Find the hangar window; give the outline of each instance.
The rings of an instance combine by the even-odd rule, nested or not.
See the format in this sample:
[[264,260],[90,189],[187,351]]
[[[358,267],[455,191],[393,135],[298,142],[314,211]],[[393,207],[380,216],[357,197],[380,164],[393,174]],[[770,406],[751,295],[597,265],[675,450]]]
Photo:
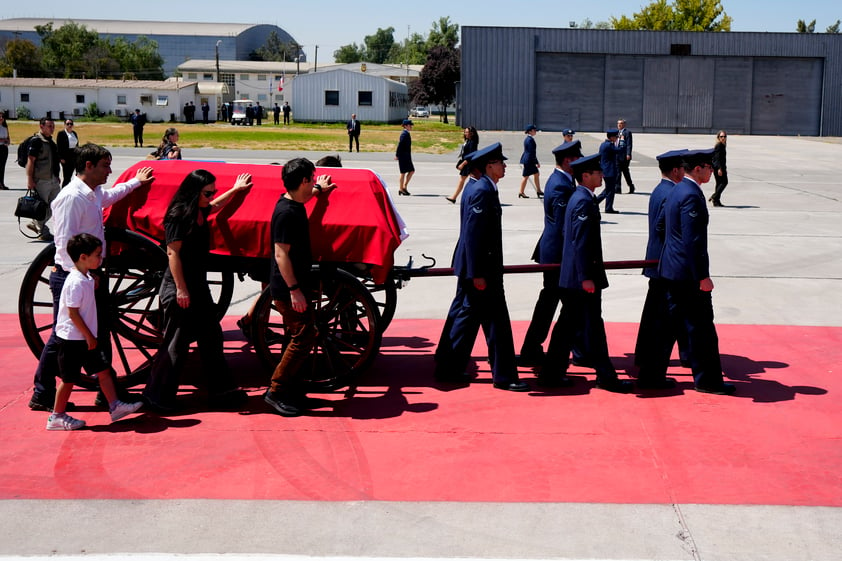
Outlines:
[[358,106],[372,106],[373,102],[373,98],[372,91],[358,91]]
[[325,90],[325,105],[335,106],[339,106],[339,90]]
[[126,105],[127,103],[127,96],[125,95],[117,95],[117,104],[120,105]]

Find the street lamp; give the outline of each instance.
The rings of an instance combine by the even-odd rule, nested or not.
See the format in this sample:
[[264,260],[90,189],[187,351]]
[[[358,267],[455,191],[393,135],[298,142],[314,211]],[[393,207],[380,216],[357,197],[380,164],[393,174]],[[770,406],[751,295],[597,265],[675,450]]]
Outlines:
[[220,80],[219,56],[219,47],[222,42],[223,41],[219,40],[216,43],[216,55],[215,59],[216,65],[216,77],[218,83]]

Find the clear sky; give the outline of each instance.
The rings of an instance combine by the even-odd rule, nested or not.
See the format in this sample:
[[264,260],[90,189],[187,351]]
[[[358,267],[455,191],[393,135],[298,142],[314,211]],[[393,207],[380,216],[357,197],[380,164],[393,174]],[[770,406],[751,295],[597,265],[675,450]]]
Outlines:
[[[630,15],[651,2],[630,0],[602,0],[595,2],[552,0],[446,0],[423,0],[412,2],[349,0],[305,0],[294,2],[255,0],[177,0],[166,2],[109,2],[102,0],[38,0],[31,3],[6,2],[0,18],[28,17],[94,19],[126,19],[160,21],[261,23],[278,25],[304,46],[309,61],[313,61],[317,44],[319,63],[331,62],[333,53],[340,46],[351,43],[362,44],[365,36],[372,34],[379,28],[394,27],[396,41],[403,41],[409,31],[426,35],[435,21],[444,16],[463,26],[567,27],[570,21],[581,22],[587,18],[594,22],[606,21],[612,16]],[[794,32],[798,19],[817,20],[816,31],[823,31],[842,17],[842,3],[838,0],[722,0],[725,11],[733,19],[732,31]]]

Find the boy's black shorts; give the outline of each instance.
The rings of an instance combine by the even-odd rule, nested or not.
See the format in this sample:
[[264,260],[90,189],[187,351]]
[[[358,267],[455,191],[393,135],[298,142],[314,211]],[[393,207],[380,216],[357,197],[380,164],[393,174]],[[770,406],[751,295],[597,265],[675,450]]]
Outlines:
[[64,383],[79,384],[81,377],[81,371],[83,367],[90,375],[110,369],[110,364],[102,349],[98,347],[92,350],[88,350],[87,342],[83,340],[65,340],[57,336],[58,346],[58,352],[57,357],[59,369],[59,376]]

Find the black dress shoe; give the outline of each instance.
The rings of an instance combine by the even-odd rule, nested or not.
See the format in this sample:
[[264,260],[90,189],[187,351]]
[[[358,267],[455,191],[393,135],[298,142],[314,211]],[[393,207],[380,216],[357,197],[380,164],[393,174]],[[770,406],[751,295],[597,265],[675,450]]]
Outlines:
[[619,211],[612,209],[607,209],[603,211],[605,212],[603,213],[610,214],[619,214]]
[[569,387],[574,384],[573,380],[567,376],[562,374],[558,374],[554,375],[538,375],[536,378],[539,386],[548,387]]
[[518,196],[518,198],[527,199],[529,198],[529,196],[523,193],[519,193]]
[[723,383],[721,386],[711,387],[696,386],[695,389],[697,392],[714,394],[723,395],[732,395],[736,393],[736,386],[732,384],[727,383]]
[[455,198],[447,197],[445,197],[447,201],[451,203],[451,204],[455,204],[456,200]]
[[597,380],[596,387],[608,391],[616,393],[628,393],[633,391],[634,383],[626,380],[611,379],[606,381]]
[[525,392],[530,390],[529,386],[526,382],[522,381],[516,381],[512,382],[495,382],[493,385],[494,388],[503,390],[507,391],[518,392]]
[[[55,398],[47,399],[40,396],[33,395],[28,405],[32,411],[37,411],[52,412],[54,404]],[[75,403],[68,401],[65,406],[65,411],[72,411],[76,409]]]
[[649,389],[653,390],[666,389],[672,389],[676,387],[676,381],[674,378],[666,377],[662,379],[645,379],[638,378],[637,383],[637,387],[640,389]]
[[631,194],[635,193],[635,187],[632,185],[630,185],[629,188],[629,194]]
[[537,193],[537,198],[539,199],[543,199],[544,197],[544,192],[542,191]]

